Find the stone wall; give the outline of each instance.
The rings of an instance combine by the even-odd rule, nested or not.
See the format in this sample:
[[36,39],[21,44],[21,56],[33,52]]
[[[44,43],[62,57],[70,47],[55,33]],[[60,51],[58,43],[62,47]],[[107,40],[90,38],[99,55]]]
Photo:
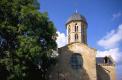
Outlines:
[[[80,43],[74,43],[70,44],[66,46],[59,49],[60,56],[59,54],[58,59],[58,64],[57,62],[56,66],[52,67],[52,70],[54,71],[51,71],[50,80],[96,80],[97,76],[96,78],[96,56],[95,58],[96,54],[96,50],[94,49],[89,48],[88,46]],[[73,69],[70,63],[70,59],[72,54],[76,54],[74,53],[80,53],[82,57],[81,57],[83,60],[83,67],[80,69]]]
[[115,65],[111,64],[113,65],[105,64],[98,64],[97,67],[97,74],[98,80],[116,80],[115,71]]

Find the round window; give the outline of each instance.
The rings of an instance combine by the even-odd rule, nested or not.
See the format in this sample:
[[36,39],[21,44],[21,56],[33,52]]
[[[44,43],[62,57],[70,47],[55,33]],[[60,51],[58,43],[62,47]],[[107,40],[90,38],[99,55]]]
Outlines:
[[81,55],[78,53],[74,53],[71,57],[70,62],[73,69],[78,69],[82,68],[83,64],[83,60]]

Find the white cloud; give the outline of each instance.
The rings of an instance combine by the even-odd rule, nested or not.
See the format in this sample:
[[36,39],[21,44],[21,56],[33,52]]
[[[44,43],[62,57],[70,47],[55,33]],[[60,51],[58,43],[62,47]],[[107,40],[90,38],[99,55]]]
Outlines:
[[97,42],[99,46],[103,47],[105,50],[103,51],[98,50],[97,53],[97,57],[101,57],[108,56],[110,55],[115,61],[117,63],[122,61],[120,60],[122,57],[122,51],[121,53],[118,46],[119,44],[122,40],[122,24],[118,26],[117,30],[112,30],[108,33],[106,34],[108,35],[106,35]]
[[118,44],[121,40],[122,42],[122,24],[120,25],[119,26],[117,30],[113,30],[111,31],[104,37],[98,41],[98,45],[99,45],[104,48],[106,49],[110,49],[116,47],[117,47]]
[[67,38],[65,34],[58,31],[57,32],[58,36],[56,41],[58,45],[58,49],[59,48],[67,44]]
[[112,20],[114,20],[120,17],[121,15],[122,17],[122,13],[120,12],[116,13],[115,13],[111,16],[113,17]]
[[121,61],[122,55],[121,57],[121,52],[119,52],[119,48],[115,48],[111,49],[102,51],[97,51],[97,57],[101,57],[110,56],[113,58],[116,63],[119,63],[117,62]]

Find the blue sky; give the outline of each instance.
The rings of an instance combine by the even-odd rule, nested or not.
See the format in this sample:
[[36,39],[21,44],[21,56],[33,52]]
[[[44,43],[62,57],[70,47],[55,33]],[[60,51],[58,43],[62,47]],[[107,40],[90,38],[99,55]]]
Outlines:
[[[40,11],[43,12],[48,12],[49,18],[53,21],[58,32],[59,36],[61,36],[59,41],[62,41],[62,37],[65,40],[64,38],[66,37],[66,32],[65,23],[70,16],[71,15],[77,10],[80,14],[86,17],[88,24],[88,31],[87,29],[88,37],[88,44],[89,46],[97,49],[98,51],[99,56],[101,56],[101,54],[106,55],[106,54],[111,55],[113,56],[116,61],[117,67],[117,80],[122,80],[122,72],[119,71],[122,70],[122,60],[119,59],[122,58],[122,35],[122,0],[40,0]],[[65,45],[65,41],[64,41],[64,45]],[[63,43],[63,42],[59,42],[62,43]],[[103,45],[104,44],[106,45]]]

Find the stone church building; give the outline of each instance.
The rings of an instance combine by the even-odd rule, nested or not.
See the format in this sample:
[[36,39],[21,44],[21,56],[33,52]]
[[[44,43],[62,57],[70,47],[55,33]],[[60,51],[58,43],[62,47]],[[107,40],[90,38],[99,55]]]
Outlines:
[[88,24],[84,16],[83,16],[76,12],[71,16],[69,18],[66,23],[67,34],[68,44],[58,49],[59,56],[57,58],[58,60],[56,65],[52,67],[51,71],[50,76],[49,75],[50,80],[116,80],[115,77],[115,64],[113,60],[110,56],[102,57],[96,57],[96,49],[94,48],[89,47],[87,43],[87,32]]

